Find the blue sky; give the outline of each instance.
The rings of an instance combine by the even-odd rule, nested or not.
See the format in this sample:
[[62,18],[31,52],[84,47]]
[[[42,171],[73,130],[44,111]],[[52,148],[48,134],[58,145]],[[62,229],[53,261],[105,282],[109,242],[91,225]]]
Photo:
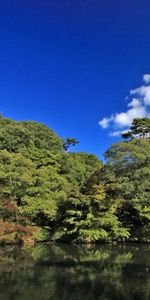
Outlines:
[[[133,116],[139,115],[144,116],[149,116],[148,98],[146,103],[145,96],[149,97],[150,50],[150,0],[100,0],[54,0],[22,0],[10,1],[1,1],[0,18],[0,108],[4,116],[19,120],[36,120],[46,124],[63,137],[76,137],[80,142],[75,150],[91,152],[101,157],[110,144],[119,141],[118,133],[127,128]],[[146,79],[143,74],[148,74]]]

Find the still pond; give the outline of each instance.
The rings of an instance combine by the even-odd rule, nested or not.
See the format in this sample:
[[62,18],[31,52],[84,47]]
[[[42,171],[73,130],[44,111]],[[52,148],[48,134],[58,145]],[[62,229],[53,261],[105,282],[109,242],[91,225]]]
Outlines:
[[29,248],[25,248],[9,246],[0,247],[0,299],[3,300],[150,300],[150,246],[146,245],[129,245],[105,246],[101,245],[93,246],[90,245],[86,246],[64,245],[39,245]]

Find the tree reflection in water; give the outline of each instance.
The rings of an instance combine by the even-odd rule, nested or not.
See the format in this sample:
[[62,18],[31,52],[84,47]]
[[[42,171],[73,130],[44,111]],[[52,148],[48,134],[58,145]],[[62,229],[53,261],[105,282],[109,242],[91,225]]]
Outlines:
[[39,245],[31,248],[7,247],[0,247],[1,270],[0,275],[0,299],[5,300],[85,300],[150,300],[150,253],[149,246],[97,246],[87,245],[89,246],[63,245]]

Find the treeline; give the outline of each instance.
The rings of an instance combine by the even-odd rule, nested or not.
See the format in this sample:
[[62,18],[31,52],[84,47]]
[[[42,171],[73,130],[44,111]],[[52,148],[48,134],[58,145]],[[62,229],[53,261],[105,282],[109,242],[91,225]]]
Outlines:
[[64,140],[58,137],[53,131],[41,123],[25,121],[19,122],[0,116],[0,243],[29,243],[50,241],[73,242],[83,243],[137,241],[150,242],[150,119],[135,119],[129,132],[123,135],[126,140],[113,145],[105,152],[106,163],[104,164],[93,154],[69,152],[67,148],[79,142],[71,137]]

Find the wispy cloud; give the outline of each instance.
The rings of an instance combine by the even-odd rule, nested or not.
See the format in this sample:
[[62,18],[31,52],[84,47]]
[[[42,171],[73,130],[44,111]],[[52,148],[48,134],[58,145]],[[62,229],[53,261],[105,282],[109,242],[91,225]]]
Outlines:
[[144,85],[136,89],[130,91],[131,96],[132,95],[136,95],[140,97],[141,98],[140,100],[144,103],[142,104],[149,105],[150,105],[150,85],[144,86]]
[[127,130],[128,130],[134,118],[139,118],[150,117],[150,74],[146,74],[143,76],[143,80],[144,84],[141,86],[137,88],[130,91],[130,95],[131,99],[129,101],[127,105],[127,108],[125,112],[117,112],[110,116],[106,117],[99,121],[99,124],[102,128],[107,129],[105,128],[110,128],[109,136],[110,135],[115,137],[120,135]]
[[111,122],[112,122],[114,118],[113,114],[111,117],[104,117],[100,122],[99,120],[99,125],[103,128],[105,129],[109,127]]
[[146,83],[150,83],[150,74],[144,74],[143,77],[143,81]]

